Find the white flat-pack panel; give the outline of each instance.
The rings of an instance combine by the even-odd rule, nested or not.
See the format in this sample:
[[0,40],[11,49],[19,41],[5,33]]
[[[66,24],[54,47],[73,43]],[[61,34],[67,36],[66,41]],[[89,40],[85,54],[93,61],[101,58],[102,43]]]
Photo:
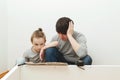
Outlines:
[[113,66],[86,66],[82,67],[85,69],[82,69],[74,65],[66,66],[36,66],[30,65],[26,65],[22,67],[21,70],[21,79],[24,80],[41,80],[39,79],[44,80],[120,80],[120,65],[119,67]]
[[[96,65],[84,66],[81,68],[82,67],[78,67],[75,65],[22,65],[24,66],[18,66],[20,67],[16,68],[17,69],[11,72],[14,74],[7,73],[11,75],[7,76],[4,76],[8,78],[5,79],[5,78],[1,80],[120,80],[120,65]],[[11,77],[12,75],[12,79]],[[17,79],[18,78],[20,79]]]

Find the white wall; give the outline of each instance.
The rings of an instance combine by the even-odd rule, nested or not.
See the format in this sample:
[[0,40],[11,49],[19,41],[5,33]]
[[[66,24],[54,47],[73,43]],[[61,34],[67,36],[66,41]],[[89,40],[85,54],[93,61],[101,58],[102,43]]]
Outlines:
[[8,60],[9,68],[13,67],[15,63],[15,60],[22,55],[25,50],[31,46],[30,39],[32,32],[40,27],[42,27],[46,34],[47,38],[47,44],[51,39],[51,38],[55,33],[56,35],[55,28],[55,24],[58,18],[65,16],[69,17],[74,21],[75,25],[75,30],[79,31],[86,35],[88,48],[89,52],[93,59],[93,64],[99,64],[97,65],[104,64],[120,64],[120,47],[119,49],[120,43],[120,39],[119,34],[120,34],[119,30],[120,24],[120,1],[118,0],[8,0],[8,57],[9,55]]
[[8,44],[7,40],[8,41],[7,39],[8,35],[7,37],[8,32],[7,23],[7,9],[6,0],[0,0],[0,73],[1,73],[6,70],[7,70],[7,57],[8,59],[7,54],[7,52],[8,48],[7,50]]

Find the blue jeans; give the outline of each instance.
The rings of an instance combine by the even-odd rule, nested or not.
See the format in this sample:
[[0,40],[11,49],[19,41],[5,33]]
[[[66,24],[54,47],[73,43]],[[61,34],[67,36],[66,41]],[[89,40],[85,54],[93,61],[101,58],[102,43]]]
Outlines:
[[[64,62],[70,64],[74,64],[76,63],[72,63],[67,61],[66,60],[63,55],[63,54],[59,52],[57,48],[53,47],[46,49],[45,54],[45,58],[46,62]],[[92,64],[92,60],[90,56],[88,55],[83,58],[79,60],[82,60],[84,63],[84,65],[91,65]]]

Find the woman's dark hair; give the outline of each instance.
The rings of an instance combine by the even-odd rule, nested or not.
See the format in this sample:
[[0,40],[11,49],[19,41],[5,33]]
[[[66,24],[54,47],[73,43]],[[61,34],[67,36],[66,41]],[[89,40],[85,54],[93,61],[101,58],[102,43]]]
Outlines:
[[60,17],[56,23],[56,31],[59,33],[66,34],[68,29],[69,23],[71,20],[73,22],[70,18],[66,17],[61,17],[61,19]]

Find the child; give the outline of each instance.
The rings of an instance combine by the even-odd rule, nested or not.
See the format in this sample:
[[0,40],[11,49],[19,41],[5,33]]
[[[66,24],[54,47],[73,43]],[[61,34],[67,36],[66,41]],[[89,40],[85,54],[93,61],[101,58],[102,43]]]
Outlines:
[[39,53],[40,53],[42,47],[43,49],[44,45],[45,47],[46,37],[44,33],[40,27],[39,29],[34,31],[31,37],[31,39],[32,47],[24,52],[23,57],[25,58],[25,62],[30,62],[37,63],[41,61],[39,57]]

